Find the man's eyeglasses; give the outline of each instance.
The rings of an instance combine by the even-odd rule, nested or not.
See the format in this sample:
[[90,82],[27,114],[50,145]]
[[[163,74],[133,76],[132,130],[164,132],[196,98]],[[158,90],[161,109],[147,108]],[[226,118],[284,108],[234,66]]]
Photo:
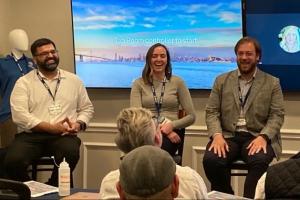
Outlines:
[[53,55],[57,55],[58,51],[59,50],[53,50],[46,52],[41,52],[41,53],[34,55],[36,56],[40,56],[45,57],[49,55],[51,53]]

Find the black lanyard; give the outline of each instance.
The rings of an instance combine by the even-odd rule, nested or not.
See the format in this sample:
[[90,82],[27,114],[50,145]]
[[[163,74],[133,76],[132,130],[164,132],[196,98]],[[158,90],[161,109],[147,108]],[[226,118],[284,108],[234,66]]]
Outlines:
[[244,108],[244,107],[249,96],[252,86],[252,83],[250,87],[248,90],[244,99],[243,100],[241,89],[239,84],[238,90],[239,88],[239,95],[240,105],[243,110]]
[[153,82],[151,82],[151,87],[153,95],[155,106],[157,112],[157,116],[159,119],[160,115],[160,111],[162,106],[164,93],[165,89],[166,79],[166,77],[164,77],[162,86],[161,91],[160,99],[158,100],[156,93],[155,88],[153,84]]
[[52,98],[55,103],[56,92],[57,93],[60,83],[61,80],[60,71],[58,71],[58,78],[55,90],[54,95],[52,93],[49,87],[42,77],[41,76],[38,71],[37,69],[37,75],[39,79],[47,90],[48,90],[48,92]]

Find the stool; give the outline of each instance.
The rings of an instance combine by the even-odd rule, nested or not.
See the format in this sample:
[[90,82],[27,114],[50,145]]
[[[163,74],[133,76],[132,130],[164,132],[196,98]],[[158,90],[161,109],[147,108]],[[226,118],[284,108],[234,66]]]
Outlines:
[[[233,176],[247,176],[248,172],[248,165],[242,160],[237,160],[233,162],[230,167],[230,175]],[[247,172],[233,172],[233,170],[247,170]]]
[[[53,160],[51,157],[45,156],[46,157],[41,157],[39,160],[35,161],[32,165],[31,173],[32,175],[32,179],[36,181],[37,177],[37,172],[40,171],[48,171],[52,172],[53,170],[54,161]],[[41,165],[46,166],[47,166],[49,167],[42,167],[42,168],[40,167]],[[51,166],[50,168],[49,166],[50,164]]]

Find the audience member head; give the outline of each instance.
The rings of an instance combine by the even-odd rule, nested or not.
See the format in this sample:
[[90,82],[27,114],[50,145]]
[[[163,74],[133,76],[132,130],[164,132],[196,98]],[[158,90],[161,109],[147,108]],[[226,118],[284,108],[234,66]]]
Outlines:
[[169,154],[169,153],[159,148],[152,146],[146,145],[141,147],[140,147],[133,150],[125,156],[121,162],[119,169],[120,173],[119,181],[116,186],[121,200],[124,199],[172,199],[178,197],[179,182],[178,178],[175,173],[176,171],[176,165],[173,159]]
[[[142,73],[142,77],[145,83],[148,84],[152,82],[152,76],[153,70],[155,66],[154,66],[156,62],[161,62],[158,64],[162,64],[164,68],[164,70],[163,72],[166,77],[169,80],[171,78],[172,74],[172,69],[170,55],[169,51],[166,46],[160,43],[156,43],[148,49],[146,56],[146,62]],[[159,48],[163,48],[164,50],[164,58],[162,58],[166,60],[162,60],[156,61],[158,59],[158,55],[157,55],[153,53],[157,50],[159,50]]]
[[117,118],[117,127],[119,131],[115,139],[115,143],[116,143],[119,149],[125,153],[127,153],[136,148],[145,145],[161,146],[162,138],[159,126],[155,118],[152,118],[152,113],[148,110],[144,108],[137,108],[131,107],[133,108],[127,108],[122,110],[119,114]]
[[57,68],[59,63],[59,59],[58,52],[54,43],[54,42],[49,39],[45,38],[43,38],[36,40],[31,46],[31,52],[33,56],[33,58],[37,65],[40,71],[51,72],[56,70]]

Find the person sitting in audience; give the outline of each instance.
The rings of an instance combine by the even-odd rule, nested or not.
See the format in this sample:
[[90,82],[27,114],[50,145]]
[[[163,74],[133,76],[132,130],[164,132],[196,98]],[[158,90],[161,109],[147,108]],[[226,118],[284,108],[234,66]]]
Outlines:
[[287,160],[279,163],[269,167],[267,171],[259,180],[256,187],[255,199],[281,199],[286,198],[290,199],[293,198],[300,199],[300,152]]
[[[159,125],[156,118],[152,118],[152,113],[148,110],[144,108],[135,108],[133,107],[124,109],[120,112],[117,118],[117,127],[119,131],[115,139],[115,141],[119,149],[126,154],[135,149],[141,146],[150,145],[160,147],[162,143],[162,137]],[[207,189],[205,184],[203,180],[199,174],[191,168],[187,167],[182,167],[176,164],[176,173],[179,179],[180,184],[179,189],[178,198],[189,199],[207,199]],[[116,183],[118,182],[120,173],[119,170],[114,170],[107,174],[103,179],[100,188],[100,199],[113,199],[120,198],[115,187]],[[153,162],[156,162],[155,159],[152,159]]]
[[165,151],[154,146],[144,145],[133,150],[126,155],[121,162],[119,169],[120,173],[119,181],[116,186],[118,192],[121,200],[128,199],[173,199],[178,196],[179,184],[178,176],[176,174],[176,165],[172,157]]

